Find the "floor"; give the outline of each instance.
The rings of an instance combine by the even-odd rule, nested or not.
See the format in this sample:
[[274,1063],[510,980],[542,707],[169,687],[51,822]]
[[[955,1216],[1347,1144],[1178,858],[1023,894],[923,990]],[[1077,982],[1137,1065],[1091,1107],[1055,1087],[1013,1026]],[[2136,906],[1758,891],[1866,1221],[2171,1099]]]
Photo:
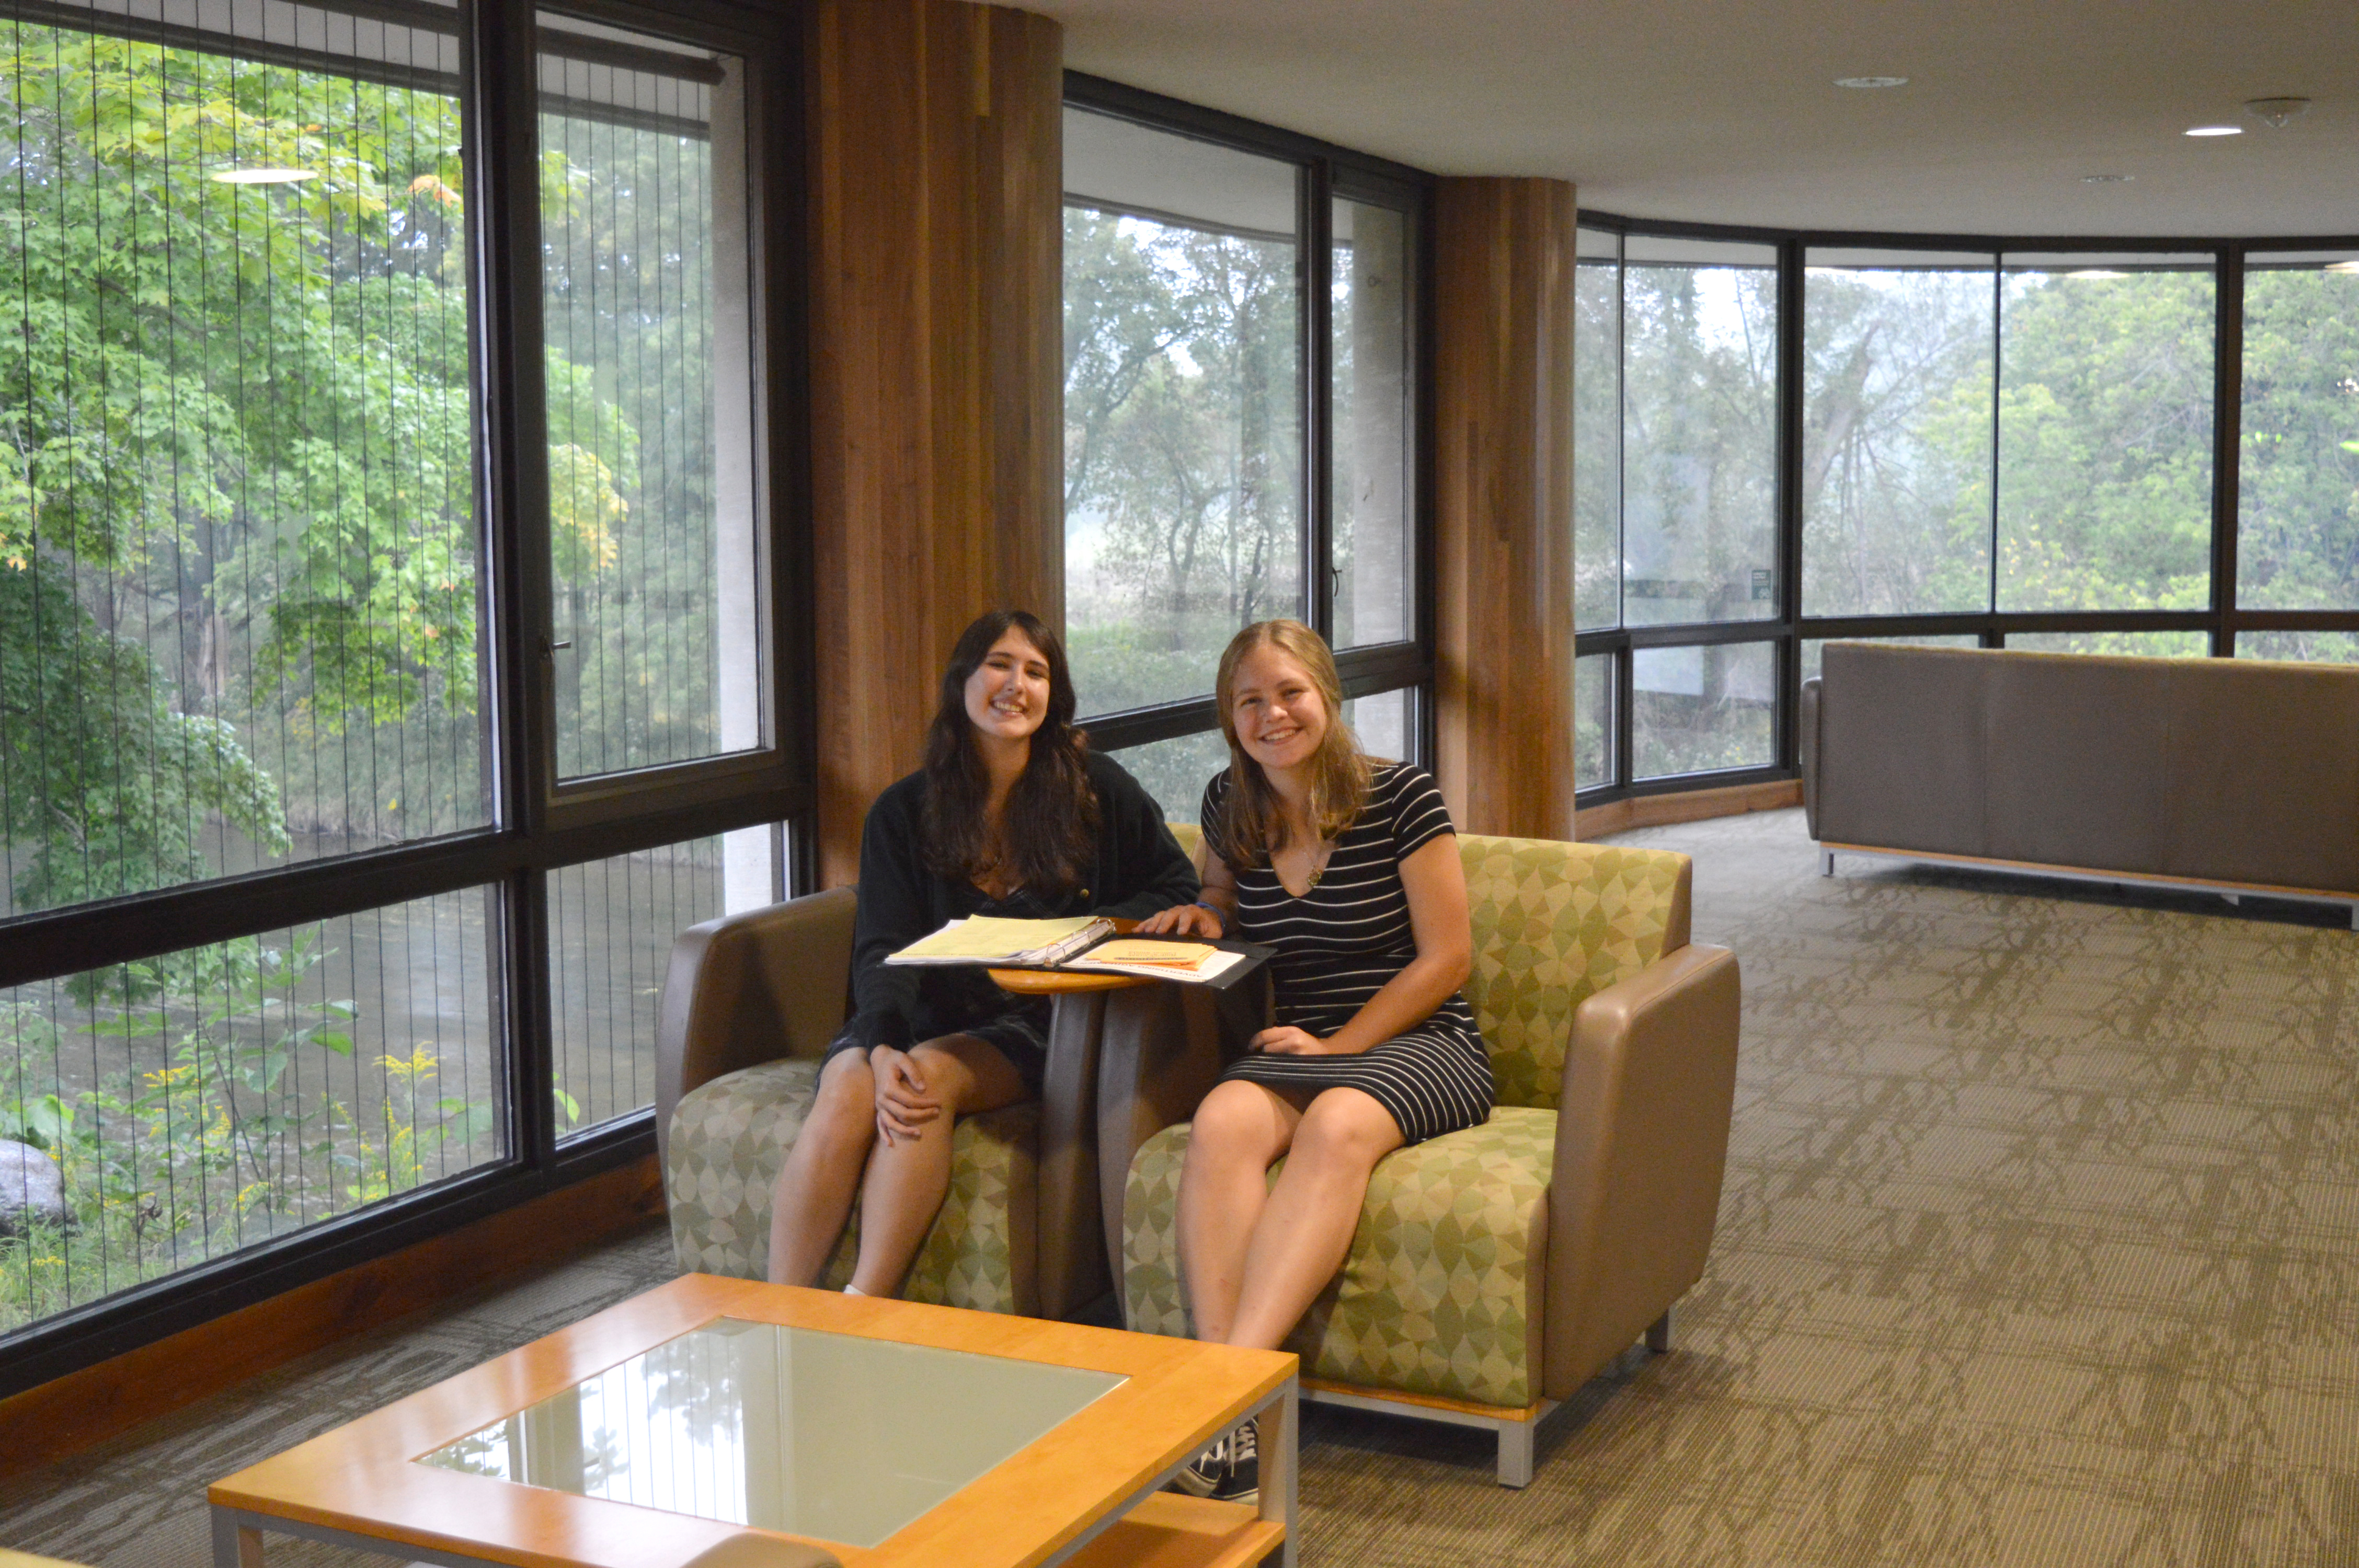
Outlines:
[[[1310,1411],[1304,1460],[1303,1563],[1386,1568],[1430,1564],[2158,1565],[2359,1563],[2359,956],[2341,912],[1846,860],[1822,879],[1797,811],[1625,834],[1696,856],[1696,939],[1734,946],[1745,967],[1745,1028],[1731,1161],[1711,1270],[1679,1312],[1679,1348],[1659,1359],[1635,1350],[1550,1420],[1528,1490],[1496,1487],[1482,1435],[1384,1416]],[[669,1249],[660,1231],[313,1357],[0,1491],[0,1544],[117,1568],[205,1562],[205,1481],[667,1277]],[[340,1553],[273,1548],[273,1563],[342,1562]]]

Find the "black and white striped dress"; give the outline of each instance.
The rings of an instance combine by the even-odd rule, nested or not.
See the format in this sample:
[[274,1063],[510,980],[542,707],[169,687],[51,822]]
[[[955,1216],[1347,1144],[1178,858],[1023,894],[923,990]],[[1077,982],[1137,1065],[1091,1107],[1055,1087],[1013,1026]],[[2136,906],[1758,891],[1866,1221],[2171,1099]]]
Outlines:
[[[1288,892],[1270,865],[1236,870],[1238,909],[1234,935],[1275,948],[1271,968],[1277,1022],[1323,1038],[1333,1034],[1418,955],[1398,862],[1437,837],[1455,832],[1441,795],[1429,774],[1405,763],[1380,763],[1375,768],[1370,799],[1355,822],[1340,836],[1319,883],[1299,899]],[[1287,1090],[1358,1088],[1383,1104],[1411,1144],[1486,1120],[1493,1102],[1494,1080],[1479,1029],[1462,995],[1453,994],[1421,1023],[1356,1055],[1248,1054],[1230,1065],[1223,1076]],[[1231,783],[1225,771],[1206,787],[1201,821],[1214,821]]]

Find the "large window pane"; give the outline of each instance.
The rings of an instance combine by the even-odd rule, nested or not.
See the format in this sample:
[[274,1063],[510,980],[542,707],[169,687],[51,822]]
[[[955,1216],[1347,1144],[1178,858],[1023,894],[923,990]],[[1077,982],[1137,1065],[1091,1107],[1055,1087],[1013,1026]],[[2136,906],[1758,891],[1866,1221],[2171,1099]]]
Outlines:
[[0,1238],[0,1333],[339,1214],[430,1184],[501,1156],[506,1115],[493,1053],[495,991],[487,974],[486,892],[472,890],[0,991],[0,1136],[29,1146],[35,1174],[53,1180],[64,1201],[17,1236]]
[[[444,833],[486,824],[462,183],[456,38],[423,5],[399,27],[285,8],[210,8],[223,53],[15,20],[0,46],[0,916]],[[292,17],[308,47],[277,49],[268,65],[228,52]]]
[[1214,773],[1228,767],[1229,759],[1225,741],[1216,730],[1114,751],[1111,756],[1134,775],[1161,806],[1167,821],[1193,823],[1199,820],[1203,790]]
[[1641,779],[1774,763],[1775,650],[1768,643],[1634,650],[1633,744],[1634,777]]
[[1775,253],[1769,247],[1631,238],[1626,241],[1624,296],[1623,498],[1624,619],[1633,625],[1764,619],[1777,616],[1776,546],[1777,356]]
[[558,870],[549,877],[555,1115],[560,1135],[578,1132],[653,1104],[657,1013],[673,941],[686,928],[726,914],[762,906],[775,897],[777,841],[770,827],[757,827]]
[[1573,348],[1575,545],[1575,625],[1582,630],[1612,628],[1620,624],[1621,560],[1621,272],[1618,238],[1611,233],[1585,229],[1578,231],[1579,261],[1575,272],[1575,332]]
[[2248,257],[2245,301],[2237,588],[2238,602],[2250,608],[2359,609],[2359,261],[2324,256],[2301,265],[2265,255]]
[[2002,330],[1997,506],[1998,607],[2003,611],[2204,608],[2209,602],[2215,286],[2208,257],[2178,258],[2175,266],[2157,267],[2150,257],[2009,255],[2006,259]]
[[1102,713],[1209,693],[1219,652],[1240,625],[1302,611],[1300,263],[1297,167],[1071,108],[1065,112],[1065,492],[1068,644],[1082,712]]
[[[757,747],[762,670],[756,542],[744,62],[679,44],[542,15],[540,121],[554,642],[552,661],[560,777],[614,772]],[[568,44],[568,34],[593,34],[592,49]]]
[[1844,615],[1984,611],[1990,603],[1991,454],[1995,313],[1993,258],[1813,251],[1806,271],[1802,493],[1805,615]]
[[1576,789],[1612,784],[1614,778],[1613,694],[1614,657],[1609,654],[1576,657],[1574,667],[1574,762]]
[[1347,200],[1332,203],[1332,347],[1333,643],[1337,648],[1404,641],[1412,636],[1414,462],[1413,377],[1414,228],[1409,215],[1391,208]]

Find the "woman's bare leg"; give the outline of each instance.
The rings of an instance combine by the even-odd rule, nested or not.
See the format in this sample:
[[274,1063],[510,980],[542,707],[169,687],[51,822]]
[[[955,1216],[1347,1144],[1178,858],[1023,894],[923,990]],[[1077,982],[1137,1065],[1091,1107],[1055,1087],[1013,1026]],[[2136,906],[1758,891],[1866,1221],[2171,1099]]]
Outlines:
[[1285,1166],[1253,1229],[1226,1343],[1262,1348],[1277,1348],[1343,1262],[1358,1220],[1374,1163],[1404,1142],[1400,1129],[1380,1102],[1356,1088],[1335,1087],[1321,1091],[1301,1115]]
[[809,1286],[820,1284],[843,1229],[875,1137],[875,1086],[865,1050],[847,1050],[829,1058],[822,1070],[814,1103],[779,1174],[774,1194],[767,1274],[771,1282]]
[[1178,1201],[1177,1224],[1180,1258],[1197,1338],[1212,1343],[1226,1342],[1237,1308],[1249,1246],[1265,1209],[1267,1168],[1288,1148],[1303,1114],[1288,1098],[1256,1083],[1232,1079],[1216,1086],[1199,1107],[1192,1122]]
[[852,1284],[867,1295],[896,1295],[947,1193],[951,1171],[951,1140],[954,1119],[1003,1108],[1027,1097],[1019,1072],[997,1048],[972,1036],[951,1035],[923,1043],[911,1050],[929,1095],[940,1098],[941,1113],[910,1135],[898,1135],[889,1143],[875,1137],[873,1098],[870,1111],[873,1144],[862,1186],[859,1254]]

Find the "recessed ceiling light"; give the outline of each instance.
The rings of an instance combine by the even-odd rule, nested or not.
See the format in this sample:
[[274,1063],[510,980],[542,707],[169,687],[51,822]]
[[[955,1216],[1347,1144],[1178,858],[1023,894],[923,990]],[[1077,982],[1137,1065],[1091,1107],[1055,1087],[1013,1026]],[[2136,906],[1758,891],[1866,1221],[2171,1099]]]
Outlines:
[[1871,75],[1836,79],[1834,84],[1840,87],[1853,89],[1881,89],[1895,88],[1906,85],[1909,79],[1900,76],[1880,76]]
[[2247,101],[2244,106],[2246,110],[2276,129],[2282,130],[2293,120],[2308,111],[2311,105],[2310,99],[2295,96],[2281,96]]
[[2117,184],[2133,182],[2136,177],[2128,174],[2112,173],[2087,174],[2080,178],[2083,183],[2096,185]]
[[2190,137],[2221,137],[2243,135],[2243,127],[2234,125],[2212,124],[2190,127],[2182,134]]
[[283,184],[299,182],[317,178],[316,170],[279,168],[255,168],[223,170],[209,177],[216,182],[237,185]]

